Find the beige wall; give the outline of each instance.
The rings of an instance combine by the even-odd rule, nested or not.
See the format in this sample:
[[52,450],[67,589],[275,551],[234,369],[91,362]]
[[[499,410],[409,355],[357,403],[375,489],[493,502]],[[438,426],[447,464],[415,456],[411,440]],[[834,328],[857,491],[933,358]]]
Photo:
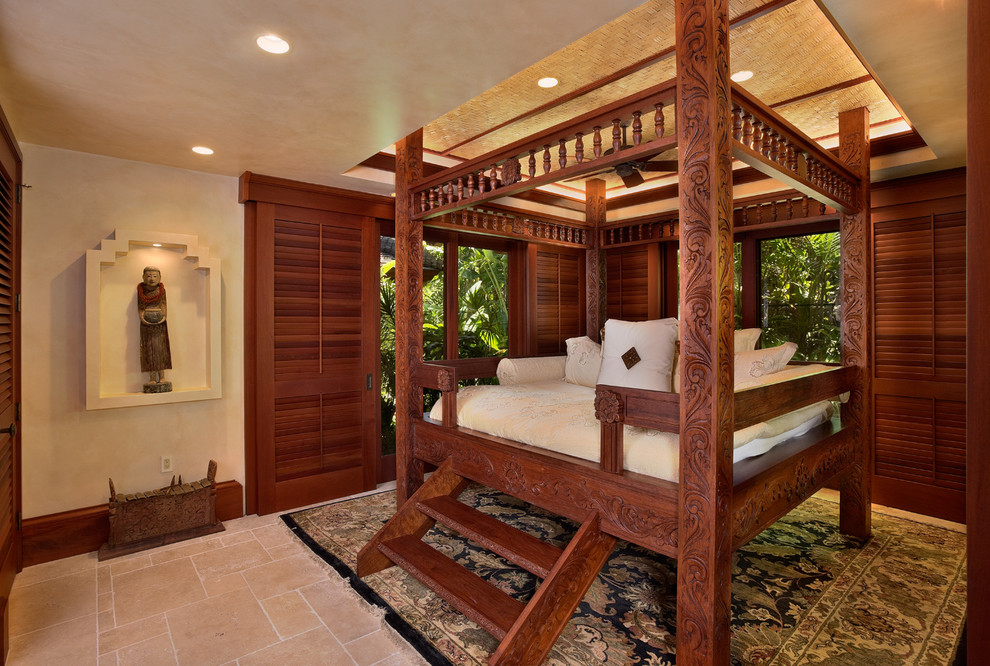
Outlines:
[[[107,477],[112,477],[119,492],[131,492],[165,486],[172,476],[159,472],[161,454],[173,455],[176,470],[186,481],[204,477],[209,458],[219,461],[218,479],[244,481],[243,428],[243,208],[237,201],[237,179],[22,143],[25,182],[33,187],[25,193],[23,204],[22,265],[22,390],[23,514],[25,518],[104,503],[108,497]],[[110,236],[115,228],[160,231],[195,235],[222,260],[222,399],[91,411],[85,410],[85,253]]]

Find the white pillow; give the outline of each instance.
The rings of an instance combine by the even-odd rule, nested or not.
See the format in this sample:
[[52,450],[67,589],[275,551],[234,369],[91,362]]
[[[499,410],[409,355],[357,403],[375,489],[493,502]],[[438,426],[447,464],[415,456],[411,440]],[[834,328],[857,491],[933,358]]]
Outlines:
[[[748,329],[736,329],[734,332],[734,351],[737,355],[741,352],[753,351],[758,340],[762,332],[761,328],[752,328]],[[679,392],[680,378],[680,353],[675,356],[672,384],[671,390],[676,393]]]
[[549,357],[503,358],[498,364],[496,374],[500,385],[513,385],[558,380],[564,377],[565,357],[561,356]]
[[748,329],[738,329],[734,331],[734,352],[737,353],[754,350],[757,342],[762,332],[762,328],[750,328]]
[[796,352],[798,344],[791,342],[786,342],[776,347],[743,352],[735,354],[734,372],[736,385],[760,377],[778,372],[784,369]]
[[[632,322],[611,319],[605,322],[601,369],[596,383],[635,388],[665,391],[670,391],[674,348],[678,333],[678,321],[674,317],[669,319]],[[629,368],[621,357],[634,347],[640,360]]]
[[586,336],[566,339],[567,354],[565,368],[565,381],[575,384],[593,388],[595,387],[602,363],[602,346]]

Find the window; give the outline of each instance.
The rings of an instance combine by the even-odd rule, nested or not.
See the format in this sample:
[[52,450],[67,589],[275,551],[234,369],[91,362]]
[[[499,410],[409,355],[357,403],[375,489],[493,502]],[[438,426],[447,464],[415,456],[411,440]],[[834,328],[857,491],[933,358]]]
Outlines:
[[458,250],[458,358],[473,358],[506,355],[508,348],[508,252],[475,247],[461,246]]
[[789,340],[798,344],[797,360],[836,362],[840,361],[840,327],[839,306],[840,250],[839,233],[827,233],[762,240],[759,244],[761,291],[760,313],[763,332],[761,340],[763,347],[773,347]]

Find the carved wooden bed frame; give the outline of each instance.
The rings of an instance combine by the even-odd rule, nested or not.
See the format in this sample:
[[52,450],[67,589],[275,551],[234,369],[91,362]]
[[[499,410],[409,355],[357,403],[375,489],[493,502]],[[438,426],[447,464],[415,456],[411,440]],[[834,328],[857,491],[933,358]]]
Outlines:
[[[358,556],[357,571],[362,577],[399,563],[501,641],[490,664],[538,664],[546,656],[619,538],[677,559],[677,659],[680,664],[729,664],[731,553],[834,478],[841,484],[840,530],[860,538],[870,537],[870,435],[868,346],[871,339],[869,280],[869,117],[866,108],[841,113],[839,159],[728,80],[727,3],[722,0],[677,0],[677,78],[424,179],[421,130],[399,142],[396,150],[397,446],[398,512]],[[679,214],[676,224],[681,248],[680,389],[679,394],[598,385],[595,404],[602,431],[600,463],[593,463],[456,426],[458,380],[494,375],[497,358],[424,363],[422,331],[422,226],[430,224],[586,249],[587,334],[596,340],[605,313],[603,248],[615,239],[669,232],[675,224],[605,225],[604,180],[587,180],[586,225],[488,211],[480,207],[488,200],[629,161],[647,159],[677,146],[679,153]],[[842,247],[842,367],[733,394],[733,334],[731,158],[736,158],[839,212]],[[516,602],[419,541],[437,519],[544,579],[529,603]],[[511,530],[453,500],[470,481],[476,481],[581,523],[581,528],[563,551]],[[838,417],[757,457],[732,465],[733,430],[848,391],[851,395]],[[622,470],[624,424],[680,433],[679,484]],[[442,391],[444,424],[431,421],[422,414],[422,388]],[[676,132],[664,137],[663,109],[676,100]],[[631,124],[634,145],[619,152],[622,122]],[[614,153],[602,152],[602,128],[611,128]],[[439,467],[424,484],[424,462]],[[643,131],[643,119],[653,117],[654,132]],[[528,178],[522,178],[519,159],[528,160]],[[557,165],[552,163],[550,146],[559,146]],[[591,154],[584,155],[584,138],[591,137]],[[569,164],[567,143],[577,160]]]

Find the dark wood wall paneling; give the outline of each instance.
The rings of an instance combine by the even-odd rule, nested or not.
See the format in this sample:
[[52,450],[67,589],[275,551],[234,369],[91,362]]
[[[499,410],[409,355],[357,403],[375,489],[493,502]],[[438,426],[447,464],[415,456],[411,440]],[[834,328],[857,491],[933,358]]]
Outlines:
[[582,335],[585,329],[585,251],[530,244],[528,250],[529,319],[532,324],[529,331],[531,352],[536,355],[556,355],[566,353],[565,339]]
[[966,171],[961,170],[876,184],[873,189],[875,318],[874,387],[875,444],[874,502],[959,522],[965,522],[966,394]]
[[660,318],[662,309],[661,304],[663,265],[661,258],[660,244],[655,242],[650,244],[621,247],[606,252],[607,280],[607,310],[609,318],[631,321],[640,321]]

